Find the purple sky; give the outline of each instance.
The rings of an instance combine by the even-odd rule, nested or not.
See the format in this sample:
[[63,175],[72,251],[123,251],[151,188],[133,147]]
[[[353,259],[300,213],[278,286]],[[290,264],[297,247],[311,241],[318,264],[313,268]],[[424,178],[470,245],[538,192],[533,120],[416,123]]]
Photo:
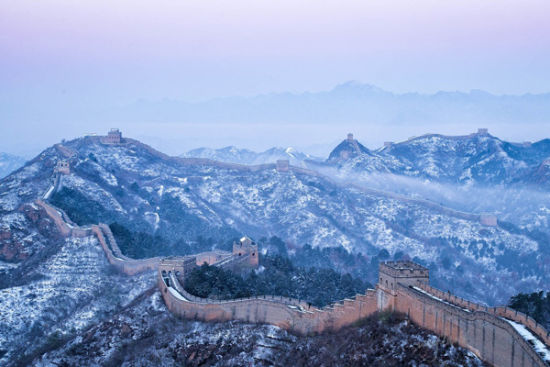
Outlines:
[[204,1],[52,1],[4,0],[0,6],[0,35],[2,95],[9,90],[18,94],[72,93],[93,98],[105,97],[132,100],[136,98],[162,98],[203,99],[216,96],[247,95],[276,91],[298,91],[327,89],[346,80],[359,80],[398,92],[405,91],[433,92],[439,90],[459,90],[482,89],[496,93],[548,92],[550,83],[550,2],[546,0],[450,1],[346,1],[280,1]]
[[550,0],[474,0],[413,0],[312,1],[282,0],[183,1],[171,0],[96,1],[3,0],[0,5],[0,102],[15,106],[30,104],[75,104],[130,103],[140,98],[153,99],[171,98],[192,101],[221,96],[246,95],[282,91],[296,92],[325,90],[347,80],[355,80],[376,85],[395,92],[482,89],[494,93],[538,93],[550,91]]

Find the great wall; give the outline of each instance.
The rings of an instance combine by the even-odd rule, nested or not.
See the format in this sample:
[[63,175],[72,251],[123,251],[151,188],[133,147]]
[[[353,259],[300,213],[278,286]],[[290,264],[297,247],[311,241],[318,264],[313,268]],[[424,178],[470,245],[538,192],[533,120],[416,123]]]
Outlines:
[[[298,334],[304,335],[339,329],[377,312],[388,310],[405,314],[413,322],[469,350],[490,365],[506,367],[550,366],[550,333],[529,316],[505,307],[487,307],[463,299],[429,286],[429,270],[410,261],[385,262],[380,264],[378,282],[375,289],[369,289],[363,294],[320,308],[312,307],[307,301],[268,295],[241,299],[221,300],[199,298],[186,292],[182,284],[192,269],[204,263],[231,269],[254,268],[259,264],[258,247],[246,237],[235,244],[232,252],[216,251],[181,257],[137,259],[132,259],[123,255],[108,225],[102,224],[80,227],[73,223],[63,211],[37,199],[34,204],[43,209],[64,237],[76,237],[95,236],[111,264],[122,273],[132,275],[146,271],[157,271],[157,283],[167,308],[180,317],[188,319],[219,322],[237,320],[253,323],[269,323]],[[284,171],[298,169],[283,163]],[[195,160],[194,164],[210,163],[208,160]],[[261,168],[276,168],[276,165],[265,165]],[[69,167],[63,164],[62,168],[65,174]],[[116,139],[107,142],[116,145]],[[58,176],[53,185],[58,186]],[[193,164],[188,159],[185,164]]]

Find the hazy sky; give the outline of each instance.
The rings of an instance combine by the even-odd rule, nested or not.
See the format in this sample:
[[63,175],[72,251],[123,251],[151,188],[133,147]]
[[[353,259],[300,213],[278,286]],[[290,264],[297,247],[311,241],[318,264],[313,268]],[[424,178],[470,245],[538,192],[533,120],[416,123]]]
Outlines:
[[377,85],[393,92],[482,89],[495,93],[537,93],[550,91],[550,1],[546,0],[383,0],[369,1],[238,0],[226,1],[199,0],[111,1],[0,0],[0,102],[25,109],[26,104],[79,105],[130,103],[138,99],[163,99],[202,100],[219,96],[246,95],[280,91],[315,91],[327,89],[347,80],[356,80]]

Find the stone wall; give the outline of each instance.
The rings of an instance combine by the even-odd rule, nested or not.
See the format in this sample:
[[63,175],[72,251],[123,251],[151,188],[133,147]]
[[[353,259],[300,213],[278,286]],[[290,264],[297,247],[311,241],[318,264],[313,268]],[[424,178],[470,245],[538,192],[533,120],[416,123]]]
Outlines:
[[41,200],[36,200],[35,203],[36,204],[45,210],[46,213],[56,226],[61,234],[65,237],[71,236],[71,228],[64,220],[60,211],[57,209],[47,204]]
[[550,345],[550,333],[543,326],[539,324],[532,318],[522,313],[507,307],[489,307],[480,305],[456,296],[448,292],[444,292],[425,284],[418,285],[418,287],[438,298],[442,300],[472,312],[479,311],[488,313],[499,317],[503,317],[521,324],[528,327],[537,337],[547,345]]
[[303,335],[338,329],[376,312],[376,299],[374,290],[368,290],[365,295],[358,295],[352,299],[347,299],[320,309],[311,306],[305,301],[285,297],[268,295],[255,297],[231,300],[215,300],[196,297],[186,292],[168,269],[163,277],[161,264],[158,276],[158,284],[167,307],[170,311],[183,318],[196,320],[221,322],[225,321],[236,320],[253,323],[268,323]]
[[[139,260],[127,258],[121,254],[115,241],[110,243],[109,245],[104,234],[103,229],[109,227],[103,224],[101,225],[93,225],[91,228],[92,233],[95,234],[101,246],[105,253],[110,264],[112,265],[120,271],[128,275],[134,275],[145,271],[156,270],[158,267],[160,260],[158,257]],[[121,256],[116,255],[112,248],[116,248]],[[113,236],[109,229],[110,236]]]
[[413,322],[470,350],[483,360],[495,366],[548,366],[535,351],[531,345],[515,330],[513,326],[498,314],[481,306],[468,303],[474,311],[460,305],[447,302],[454,296],[449,296],[446,300],[430,293],[418,291],[420,287],[414,288],[399,284],[396,306],[396,311],[407,314]]
[[159,268],[159,287],[168,309],[181,317],[205,321],[220,321],[239,320],[247,322],[272,324],[299,334],[308,334],[339,329],[381,310],[390,309],[407,315],[411,321],[470,350],[483,360],[495,366],[549,366],[506,319],[515,321],[525,326],[544,343],[549,344],[550,334],[533,320],[522,314],[504,307],[490,308],[482,306],[436,289],[417,279],[419,275],[427,277],[427,274],[417,274],[413,271],[414,282],[410,284],[399,282],[392,287],[377,285],[377,290],[369,290],[363,295],[358,295],[352,299],[347,299],[320,309],[312,307],[303,301],[282,297],[264,296],[233,300],[216,300],[199,298],[187,293],[172,274],[169,267],[163,268],[162,263]]

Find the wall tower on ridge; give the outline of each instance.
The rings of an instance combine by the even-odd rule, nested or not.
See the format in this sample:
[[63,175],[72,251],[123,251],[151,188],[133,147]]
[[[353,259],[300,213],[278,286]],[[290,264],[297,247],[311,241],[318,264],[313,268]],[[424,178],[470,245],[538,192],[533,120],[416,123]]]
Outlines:
[[242,237],[238,243],[236,241],[233,245],[233,255],[242,256],[249,255],[249,259],[248,262],[250,266],[255,267],[259,266],[258,245],[247,236]]
[[377,287],[378,307],[380,310],[387,309],[395,310],[395,300],[397,296],[397,283],[407,286],[415,286],[421,284],[429,284],[429,270],[426,268],[418,264],[411,261],[390,261],[379,264],[379,277]]
[[108,144],[120,144],[122,139],[122,136],[121,131],[117,128],[111,128],[106,137],[103,139],[103,143]]

